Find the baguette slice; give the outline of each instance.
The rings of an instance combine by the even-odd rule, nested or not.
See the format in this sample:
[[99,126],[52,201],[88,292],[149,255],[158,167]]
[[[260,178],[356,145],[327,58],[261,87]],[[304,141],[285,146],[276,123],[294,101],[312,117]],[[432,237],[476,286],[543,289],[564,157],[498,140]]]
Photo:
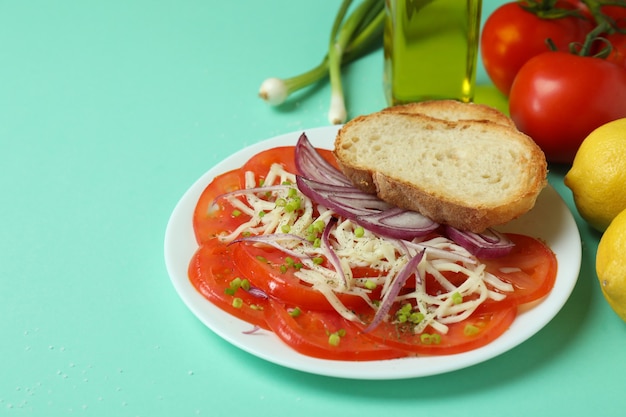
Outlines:
[[410,114],[420,114],[449,121],[473,120],[480,121],[489,121],[511,127],[517,129],[512,119],[495,108],[483,104],[471,103],[465,103],[455,100],[431,100],[427,101],[416,102],[393,106],[383,109],[382,112],[390,112]]
[[357,187],[399,207],[419,212],[437,222],[450,225],[460,229],[480,233],[489,227],[505,223],[527,212],[534,206],[537,196],[547,183],[547,164],[543,152],[528,136],[508,126],[488,121],[448,121],[417,114],[383,111],[357,117],[345,124],[338,132],[334,146],[334,153],[343,172]]

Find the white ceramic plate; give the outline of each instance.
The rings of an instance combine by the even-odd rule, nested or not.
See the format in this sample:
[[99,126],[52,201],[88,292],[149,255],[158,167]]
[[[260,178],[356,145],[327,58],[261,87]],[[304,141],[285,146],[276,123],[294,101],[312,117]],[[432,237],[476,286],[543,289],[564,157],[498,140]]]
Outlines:
[[[410,358],[365,362],[357,362],[322,360],[301,355],[284,344],[271,332],[261,331],[251,334],[243,334],[253,326],[220,310],[200,295],[189,282],[187,272],[188,264],[197,247],[192,228],[192,214],[200,194],[216,175],[241,166],[247,159],[262,150],[283,145],[294,145],[302,131],[283,135],[257,143],[230,156],[212,168],[192,185],[176,206],[167,225],[164,250],[166,266],[175,289],[189,309],[210,329],[225,340],[251,354],[279,365],[313,374],[358,379],[397,379],[428,376],[460,369],[485,361],[503,353],[527,340],[546,325],[561,309],[569,297],[576,283],[581,263],[581,247],[579,231],[569,209],[555,190],[549,185],[541,194],[533,210],[502,228],[506,231],[515,231],[543,239],[554,251],[558,260],[558,273],[555,285],[550,294],[540,302],[520,313],[508,331],[495,341],[484,347],[464,353],[454,355]],[[337,126],[330,126],[306,130],[307,137],[317,147],[332,148]]]

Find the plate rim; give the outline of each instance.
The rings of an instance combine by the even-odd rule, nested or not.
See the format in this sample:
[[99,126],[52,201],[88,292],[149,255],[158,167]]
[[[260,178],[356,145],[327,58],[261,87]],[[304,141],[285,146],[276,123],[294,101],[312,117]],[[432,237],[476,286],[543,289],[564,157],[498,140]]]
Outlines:
[[[291,350],[272,332],[261,330],[252,335],[244,335],[243,331],[251,329],[250,324],[234,317],[213,305],[194,289],[188,279],[186,266],[198,246],[193,235],[191,216],[199,195],[215,176],[229,169],[240,167],[251,155],[270,147],[288,145],[294,145],[301,134],[305,133],[314,146],[332,148],[332,141],[340,125],[303,129],[275,136],[244,147],[228,156],[210,168],[187,189],[176,204],[167,222],[164,240],[164,254],[166,267],[171,283],[186,306],[201,322],[217,335],[238,348],[266,361],[291,369],[324,376],[368,380],[385,380],[423,377],[445,373],[469,367],[496,357],[525,342],[547,325],[559,312],[568,300],[578,280],[582,259],[582,244],[578,227],[571,212],[563,199],[549,183],[539,196],[536,207],[541,208],[545,200],[552,201],[563,215],[562,231],[571,235],[565,240],[558,230],[550,231],[555,235],[535,237],[548,237],[547,241],[558,239],[558,251],[553,248],[558,260],[557,280],[551,293],[539,302],[521,312],[506,333],[486,346],[467,352],[451,355],[414,357],[362,362],[327,360],[309,357]],[[502,227],[504,231],[528,226],[534,208],[531,212]],[[528,322],[536,324],[529,329],[519,329]],[[565,244],[572,250],[565,253],[560,248]],[[563,266],[567,266],[567,276],[562,276]],[[181,257],[188,256],[185,263]],[[563,264],[565,255],[568,263]],[[415,362],[422,365],[412,366]]]

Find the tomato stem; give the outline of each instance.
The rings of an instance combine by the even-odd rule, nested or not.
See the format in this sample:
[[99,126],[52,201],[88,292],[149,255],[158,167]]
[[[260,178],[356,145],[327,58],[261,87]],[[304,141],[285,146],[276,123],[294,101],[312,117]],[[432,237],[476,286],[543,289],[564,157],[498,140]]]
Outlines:
[[571,52],[581,56],[591,56],[592,45],[596,42],[603,42],[606,46],[593,56],[599,58],[606,58],[610,53],[612,49],[611,43],[602,36],[617,32],[626,33],[626,28],[620,28],[618,24],[614,19],[607,15],[602,11],[602,7],[609,6],[613,6],[626,7],[626,0],[580,0],[585,4],[596,23],[595,28],[588,33],[583,44],[578,51],[572,49]]

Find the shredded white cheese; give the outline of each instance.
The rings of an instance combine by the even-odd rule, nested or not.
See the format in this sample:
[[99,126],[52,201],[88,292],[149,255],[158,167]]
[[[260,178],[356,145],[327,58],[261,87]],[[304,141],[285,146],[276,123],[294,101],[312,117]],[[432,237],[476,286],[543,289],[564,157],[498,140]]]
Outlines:
[[[488,299],[500,300],[513,290],[511,285],[485,271],[485,265],[463,248],[446,238],[440,236],[427,240],[402,241],[379,236],[338,215],[330,209],[317,205],[297,189],[295,175],[286,171],[280,164],[273,164],[261,185],[252,171],[245,174],[245,190],[228,194],[225,198],[232,207],[250,218],[230,234],[219,236],[222,241],[231,242],[243,233],[255,235],[286,235],[279,243],[287,250],[300,256],[303,266],[295,275],[323,294],[338,313],[349,320],[358,321],[358,317],[341,302],[337,294],[352,294],[361,297],[375,310],[380,300],[371,299],[372,285],[382,289],[381,297],[388,293],[394,279],[411,257],[425,249],[424,255],[417,267],[416,278],[410,283],[414,290],[398,296],[395,301],[412,304],[414,309],[423,315],[423,319],[415,325],[414,332],[419,333],[429,326],[442,333],[446,334],[448,324],[462,321],[472,314],[481,303]],[[328,240],[330,247],[307,240],[310,235],[309,229],[317,224],[327,225],[332,218],[340,219],[332,229]],[[418,278],[431,274],[444,290],[433,296],[427,292],[426,281]],[[352,269],[358,267],[368,267],[379,272],[378,276],[365,278],[353,277]],[[321,257],[328,259],[332,251],[340,261],[332,266],[320,265],[311,260]],[[451,272],[464,276],[462,282],[456,285],[445,276]],[[290,202],[297,202],[298,208],[289,207]]]

